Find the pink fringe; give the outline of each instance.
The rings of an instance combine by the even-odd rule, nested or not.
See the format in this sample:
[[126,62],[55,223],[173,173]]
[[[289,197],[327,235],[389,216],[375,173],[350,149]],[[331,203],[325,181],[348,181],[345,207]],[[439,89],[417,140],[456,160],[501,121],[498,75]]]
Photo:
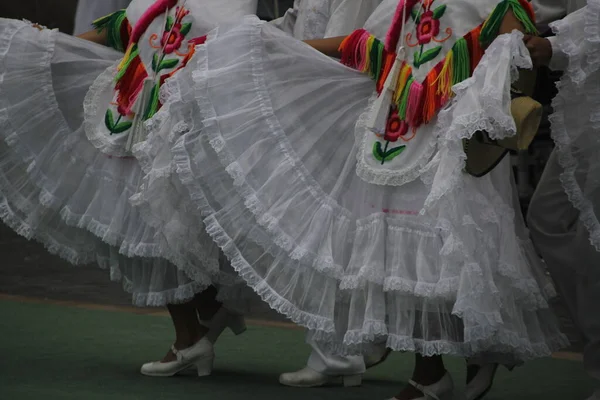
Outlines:
[[422,109],[422,99],[424,92],[424,88],[422,84],[416,81],[413,81],[409,91],[407,108],[406,113],[406,119],[411,126],[418,126],[420,114]]
[[367,42],[370,36],[370,34],[365,30],[361,35],[357,42],[356,50],[356,56],[355,63],[357,70],[365,72],[366,67],[366,63],[369,56],[369,50],[367,47]]
[[[388,31],[386,39],[386,45],[385,49],[389,52],[395,52],[399,42],[403,24],[407,21],[410,16],[412,8],[418,3],[418,0],[400,0],[397,7],[392,23]],[[405,4],[406,2],[406,12],[405,19],[406,20],[402,21],[402,17],[404,10]]]
[[148,28],[151,23],[160,15],[166,12],[167,10],[172,8],[176,6],[179,0],[157,0],[153,5],[148,8],[137,22],[134,27],[130,39],[130,44],[138,42],[140,38],[143,34]]

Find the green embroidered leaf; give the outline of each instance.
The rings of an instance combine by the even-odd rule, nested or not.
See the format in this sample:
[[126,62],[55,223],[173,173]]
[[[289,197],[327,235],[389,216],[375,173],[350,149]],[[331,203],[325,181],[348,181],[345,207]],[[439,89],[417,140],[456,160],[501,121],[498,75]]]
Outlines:
[[116,125],[112,131],[111,134],[119,134],[124,132],[128,130],[133,126],[132,122],[128,122],[130,121],[126,122],[122,122]]
[[108,130],[112,132],[114,125],[114,120],[112,112],[110,109],[108,109],[105,115],[105,125]]
[[152,63],[152,70],[155,72],[159,72],[157,71],[158,61],[159,63],[158,57],[159,57],[157,53],[156,52],[153,56]]
[[392,160],[402,153],[406,148],[407,147],[403,145],[389,150],[385,153],[385,157],[386,161],[390,161]]
[[413,58],[413,64],[415,68],[419,68],[420,64],[420,56],[421,52],[417,51],[419,52],[415,52]]
[[171,31],[171,30],[173,26],[173,18],[170,16],[168,16],[167,19],[166,26],[165,28],[167,32]]
[[182,25],[180,32],[184,37],[189,33],[192,27],[192,23],[186,23]]
[[433,18],[436,19],[440,19],[445,13],[447,7],[446,5],[442,5],[438,7],[433,11]]
[[434,59],[438,56],[442,49],[442,48],[443,47],[440,46],[433,48],[422,53],[415,53],[414,62],[415,67],[418,68],[422,65]]
[[418,7],[414,7],[411,11],[411,16],[414,21],[418,24],[419,23],[421,18],[421,14],[419,13],[419,9]]
[[385,157],[385,154],[379,141],[377,141],[374,143],[373,150],[373,154],[376,160],[380,161],[384,161]]
[[179,62],[179,60],[177,59],[166,59],[161,62],[157,72],[159,72],[165,69],[167,69],[174,68]]
[[[373,155],[375,159],[379,161],[383,164],[387,161],[391,161],[402,153],[406,148],[404,145],[387,150],[387,151],[382,148],[381,142],[375,141],[373,148]],[[387,149],[387,144],[386,147]]]

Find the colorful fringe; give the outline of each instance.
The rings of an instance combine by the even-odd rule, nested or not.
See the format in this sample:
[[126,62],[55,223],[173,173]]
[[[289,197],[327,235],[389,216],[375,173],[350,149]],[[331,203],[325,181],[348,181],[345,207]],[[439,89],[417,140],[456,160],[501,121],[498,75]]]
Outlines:
[[112,48],[123,53],[128,46],[131,34],[132,28],[126,16],[125,10],[121,10],[114,13],[96,20],[93,23],[94,28],[99,32],[107,31],[107,45]]
[[[138,95],[142,89],[144,80],[148,77],[148,73],[139,56],[138,42],[143,34],[154,20],[159,16],[177,4],[177,0],[158,0],[144,12],[133,28],[129,27],[128,42],[123,60],[117,68],[118,72],[115,80],[118,93],[118,97],[117,101],[119,114],[123,116],[130,115]],[[152,94],[152,101],[145,114],[150,117],[160,108],[158,101],[159,89],[155,88]]]
[[[495,9],[486,21],[456,41],[452,48],[446,55],[427,75],[423,82],[417,82],[412,75],[412,67],[404,61],[397,84],[393,101],[397,108],[399,118],[406,121],[411,127],[416,128],[422,124],[430,122],[453,95],[452,86],[471,77],[484,54],[485,49],[497,36],[504,16],[511,10],[529,34],[537,33],[534,22],[533,9],[527,0],[504,0]],[[401,17],[402,13],[397,11],[394,21],[386,38],[387,46],[363,29],[355,31],[344,40],[340,47],[342,63],[367,74],[376,81],[376,89],[380,93],[396,58],[396,53],[386,50],[399,42],[394,38],[404,22]],[[409,7],[412,0],[407,0]]]

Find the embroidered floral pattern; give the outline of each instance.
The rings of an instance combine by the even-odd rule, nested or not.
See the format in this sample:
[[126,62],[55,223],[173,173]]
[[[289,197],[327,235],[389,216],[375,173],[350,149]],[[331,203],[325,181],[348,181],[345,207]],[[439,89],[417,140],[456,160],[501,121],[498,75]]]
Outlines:
[[151,71],[142,63],[139,52],[138,40],[156,18],[164,18],[165,13],[178,2],[174,0],[157,0],[138,21],[133,29],[129,29],[131,36],[126,53],[121,64],[118,69],[115,88],[115,100],[107,111],[105,117],[105,125],[111,135],[125,133],[131,129],[136,115],[132,108],[140,95],[145,82],[153,72],[158,78],[147,97],[147,103],[142,107],[144,120],[151,118],[161,107],[159,99],[160,88],[166,80],[186,65],[194,53],[195,45],[204,43],[205,37],[185,41],[192,28],[192,22],[184,21],[190,12],[185,7],[176,7],[174,16],[169,15],[166,20],[166,24],[161,32],[150,35],[149,40],[150,47],[156,50],[152,60]]
[[[442,43],[450,39],[454,31],[449,27],[445,30],[447,36],[440,38],[441,27],[440,20],[447,10],[447,5],[433,6],[436,0],[424,0],[420,6],[415,2],[399,2],[399,9],[406,4],[411,8],[410,16],[417,24],[415,41],[412,33],[408,33],[405,38],[409,47],[422,46],[415,56],[415,61],[413,66],[406,61],[402,63],[394,89],[393,97],[389,109],[383,111],[388,113],[386,126],[373,130],[377,138],[372,148],[373,157],[383,164],[394,159],[405,151],[406,146],[393,147],[399,141],[408,142],[415,138],[419,126],[430,122],[453,95],[452,86],[470,77],[482,58],[486,48],[498,34],[502,20],[508,11],[512,11],[515,16],[523,25],[527,33],[536,34],[533,9],[527,0],[504,0],[498,4],[489,17],[462,37],[458,38],[446,55],[429,71],[422,83],[413,78],[413,69],[436,58],[441,51],[442,45],[425,50],[424,47],[432,43]],[[341,63],[369,74],[376,82],[376,89],[380,95],[384,89],[384,85],[394,65],[397,56],[395,52],[404,20],[395,19],[388,35],[386,45],[363,29],[355,31],[345,39],[341,46]],[[398,17],[403,12],[397,12]]]
[[413,33],[411,32],[406,35],[406,42],[409,47],[421,46],[419,51],[415,52],[413,64],[416,69],[422,65],[436,58],[442,50],[442,46],[438,45],[425,51],[425,46],[433,42],[438,43],[442,43],[451,38],[453,31],[449,26],[445,31],[446,36],[443,38],[438,38],[440,31],[440,20],[446,12],[447,5],[441,5],[432,10],[432,7],[435,0],[426,0],[411,10],[411,17],[416,24],[416,42],[413,41]]

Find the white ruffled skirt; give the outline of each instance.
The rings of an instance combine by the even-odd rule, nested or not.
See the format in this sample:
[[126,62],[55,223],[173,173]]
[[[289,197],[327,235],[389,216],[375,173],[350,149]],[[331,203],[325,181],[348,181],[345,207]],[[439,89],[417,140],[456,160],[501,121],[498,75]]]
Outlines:
[[[132,206],[129,198],[135,194],[144,175],[136,159],[110,157],[97,150],[87,138],[83,115],[101,82],[95,80],[123,56],[113,50],[50,30],[40,31],[27,23],[14,20],[0,19],[0,168],[0,215],[5,223],[23,236],[40,241],[52,252],[74,264],[98,263],[101,267],[109,269],[111,278],[122,281],[125,289],[133,294],[133,303],[140,306],[160,306],[170,303],[184,302],[211,285],[233,287],[243,282],[232,269],[219,261],[219,251],[207,234],[186,238],[187,252],[146,221],[139,209]],[[235,297],[237,292],[223,290]]]
[[550,118],[552,125],[552,136],[555,142],[559,161],[564,170],[561,181],[574,206],[580,211],[580,218],[590,233],[590,242],[600,252],[600,159],[598,155],[600,151],[600,0],[588,0],[587,7],[551,25],[556,35],[556,51],[568,56],[569,64],[559,84],[559,92],[553,101],[554,112]]
[[[163,86],[163,108],[149,124],[149,138],[134,149],[146,175],[134,201],[162,232],[173,240],[186,240],[205,228],[229,259],[237,272],[270,306],[311,331],[312,338],[341,353],[361,353],[364,344],[385,339],[392,350],[465,356],[492,354],[519,360],[545,356],[566,343],[546,302],[553,290],[533,249],[518,209],[508,162],[481,179],[463,173],[464,157],[461,140],[484,128],[495,138],[513,134],[515,130],[504,91],[511,84],[511,68],[502,76],[501,65],[530,65],[519,34],[505,35],[491,48],[474,78],[457,87],[457,100],[439,116],[436,149],[416,180],[397,186],[374,185],[357,176],[357,156],[363,135],[368,134],[364,124],[374,90],[374,83],[367,77],[336,62],[251,16],[233,25],[224,25],[213,32],[186,69]],[[174,221],[186,221],[177,225],[179,230],[163,229]]]

